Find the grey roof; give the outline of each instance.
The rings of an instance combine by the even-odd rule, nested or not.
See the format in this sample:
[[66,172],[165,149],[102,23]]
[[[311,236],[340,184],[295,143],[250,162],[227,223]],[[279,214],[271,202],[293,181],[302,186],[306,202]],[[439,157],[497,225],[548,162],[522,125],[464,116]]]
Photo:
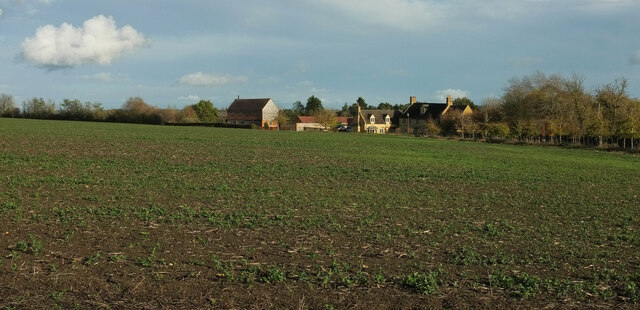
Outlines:
[[[443,112],[447,107],[447,103],[436,103],[416,102],[408,107],[402,114],[402,118],[423,119],[425,120],[430,118],[433,119],[438,119]],[[426,105],[426,112],[422,114],[422,107]]]

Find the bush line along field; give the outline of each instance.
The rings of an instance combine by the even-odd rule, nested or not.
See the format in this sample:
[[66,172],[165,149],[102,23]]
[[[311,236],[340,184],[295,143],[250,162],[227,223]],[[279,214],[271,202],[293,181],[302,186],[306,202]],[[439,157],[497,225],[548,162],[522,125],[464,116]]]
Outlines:
[[640,161],[632,155],[546,147],[502,145],[381,135],[308,133],[54,121],[0,119],[0,308],[204,308],[412,308],[496,308],[562,306],[600,306],[634,308],[640,300],[640,206],[639,201]]

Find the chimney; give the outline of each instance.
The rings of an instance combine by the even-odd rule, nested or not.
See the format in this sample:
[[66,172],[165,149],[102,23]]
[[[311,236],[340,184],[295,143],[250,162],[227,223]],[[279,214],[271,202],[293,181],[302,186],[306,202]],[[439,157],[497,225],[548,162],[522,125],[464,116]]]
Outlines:
[[448,96],[447,97],[447,106],[449,106],[449,107],[453,105],[453,103],[452,96],[450,95]]
[[417,101],[415,96],[411,96],[410,99],[410,105],[413,105]]

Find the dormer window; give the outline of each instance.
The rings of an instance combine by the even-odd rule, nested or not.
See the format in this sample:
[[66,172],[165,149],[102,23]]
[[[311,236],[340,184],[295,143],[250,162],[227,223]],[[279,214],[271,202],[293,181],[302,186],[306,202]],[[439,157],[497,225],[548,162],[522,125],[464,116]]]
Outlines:
[[375,119],[374,115],[371,115],[370,118],[370,123],[373,123],[371,124],[375,123]]
[[391,120],[390,119],[389,115],[386,115],[385,119],[385,123],[388,124],[389,124]]
[[427,104],[423,104],[421,107],[421,114],[425,114],[427,112],[429,105]]

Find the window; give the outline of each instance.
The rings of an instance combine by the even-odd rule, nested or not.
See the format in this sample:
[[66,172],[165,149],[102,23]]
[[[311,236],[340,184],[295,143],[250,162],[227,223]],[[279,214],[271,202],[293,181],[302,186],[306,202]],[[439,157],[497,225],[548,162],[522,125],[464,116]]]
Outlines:
[[416,124],[416,119],[411,119],[410,122],[412,125],[415,124]]
[[370,123],[373,123],[371,124],[375,123],[375,117],[372,115],[370,118]]
[[385,123],[388,124],[390,123],[390,117],[387,115],[385,119]]
[[379,133],[383,134],[384,133],[384,129],[380,129],[379,132]]
[[423,104],[421,107],[421,114],[425,114],[427,111],[429,107],[429,105],[427,104]]

